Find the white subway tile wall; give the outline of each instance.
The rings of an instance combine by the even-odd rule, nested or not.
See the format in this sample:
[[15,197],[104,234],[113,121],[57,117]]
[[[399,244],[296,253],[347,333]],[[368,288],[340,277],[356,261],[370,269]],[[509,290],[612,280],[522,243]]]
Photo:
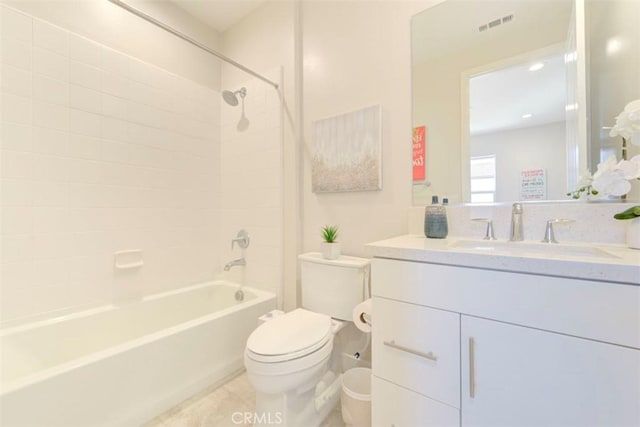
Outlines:
[[[282,264],[280,106],[276,91],[248,81],[247,114],[251,121],[250,130],[242,134],[233,128],[241,110],[237,108],[223,115],[227,129],[221,131],[220,93],[5,6],[1,6],[1,155],[0,159],[1,199],[0,321],[5,321],[149,294],[214,278],[226,261],[239,254],[229,252],[230,240],[238,229],[247,228],[253,241],[246,253],[248,264],[245,277],[231,277],[255,286],[280,292]],[[145,267],[134,271],[114,271],[113,251],[136,248],[143,250]]]
[[[221,240],[220,251],[223,263],[238,257],[241,253],[238,248],[231,250],[230,241],[237,231],[243,228],[250,232],[251,244],[245,251],[247,266],[244,270],[234,267],[226,276],[235,281],[243,281],[249,285],[276,293],[282,302],[283,276],[283,184],[281,104],[278,92],[255,78],[232,87],[222,88],[235,91],[243,87],[247,89],[243,111],[242,100],[236,108],[221,102],[221,162],[220,166],[221,180],[221,229],[224,233]],[[264,74],[273,81],[279,81],[281,69],[274,69]],[[238,127],[243,113],[250,126],[245,130],[239,132]]]

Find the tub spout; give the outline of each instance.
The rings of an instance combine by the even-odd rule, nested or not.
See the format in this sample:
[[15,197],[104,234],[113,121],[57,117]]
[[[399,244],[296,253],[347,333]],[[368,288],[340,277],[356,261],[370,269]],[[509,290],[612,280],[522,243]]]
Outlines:
[[237,266],[245,266],[246,264],[246,262],[244,258],[241,258],[234,260],[227,263],[224,267],[224,271],[229,271],[232,267]]

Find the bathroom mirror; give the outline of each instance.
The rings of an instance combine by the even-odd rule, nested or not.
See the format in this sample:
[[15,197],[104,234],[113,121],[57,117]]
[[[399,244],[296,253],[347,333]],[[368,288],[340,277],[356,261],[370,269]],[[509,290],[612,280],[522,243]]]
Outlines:
[[[448,0],[413,16],[411,23],[412,49],[412,112],[414,160],[413,201],[417,206],[429,203],[434,193],[456,202],[509,202],[517,200],[568,200],[567,191],[576,187],[579,174],[588,168],[593,172],[599,162],[611,154],[620,155],[620,141],[608,136],[608,128],[627,102],[640,97],[640,4],[621,0],[514,0],[498,1]],[[606,51],[609,42],[625,52]]]

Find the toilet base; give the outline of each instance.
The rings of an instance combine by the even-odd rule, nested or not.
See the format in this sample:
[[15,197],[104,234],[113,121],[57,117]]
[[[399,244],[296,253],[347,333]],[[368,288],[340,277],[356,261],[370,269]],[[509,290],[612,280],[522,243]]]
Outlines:
[[274,422],[281,425],[293,427],[295,426],[316,427],[320,425],[337,405],[340,398],[342,376],[328,372],[325,377],[333,379],[332,383],[322,387],[318,386],[302,392],[295,390],[285,393],[271,394],[256,392],[256,408],[254,422],[254,427],[262,427],[273,426]]

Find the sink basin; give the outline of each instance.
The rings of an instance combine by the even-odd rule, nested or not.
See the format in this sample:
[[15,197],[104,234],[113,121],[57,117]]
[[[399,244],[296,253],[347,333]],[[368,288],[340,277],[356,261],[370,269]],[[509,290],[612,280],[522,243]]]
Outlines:
[[596,247],[560,244],[555,244],[528,242],[514,242],[498,241],[456,240],[448,246],[451,248],[455,248],[472,250],[487,253],[494,253],[496,252],[517,255],[543,255],[555,257],[569,257],[619,259],[619,257]]

